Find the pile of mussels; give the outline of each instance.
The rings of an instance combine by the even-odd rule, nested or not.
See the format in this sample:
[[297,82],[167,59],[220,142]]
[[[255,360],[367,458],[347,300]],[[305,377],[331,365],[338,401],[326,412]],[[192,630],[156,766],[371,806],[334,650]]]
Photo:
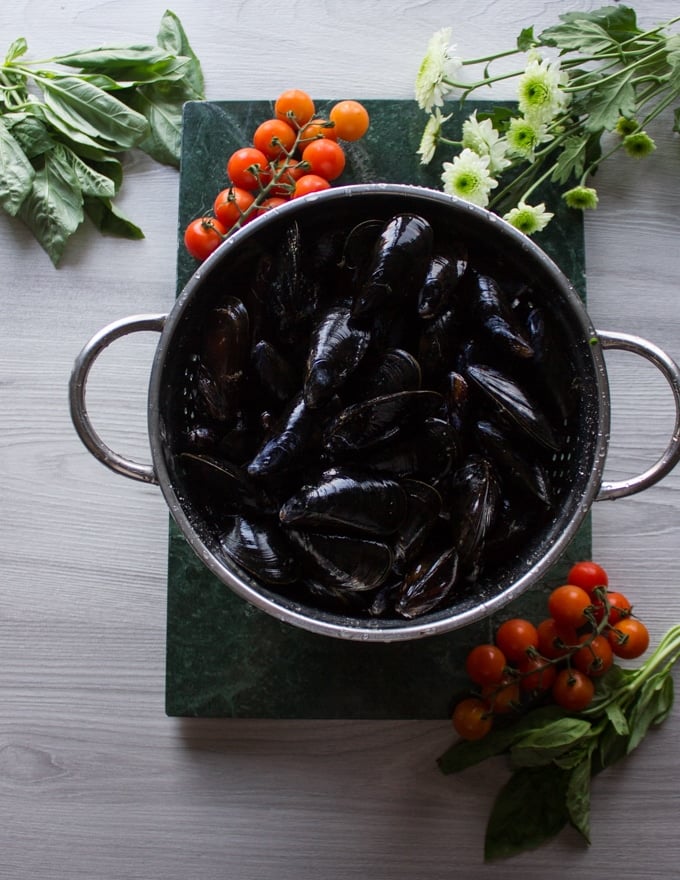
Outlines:
[[289,225],[274,247],[259,255],[237,287],[225,279],[225,294],[206,314],[184,373],[190,397],[176,463],[185,491],[211,528],[218,551],[269,589],[313,606],[356,616],[411,619],[446,606],[474,587],[485,571],[504,564],[551,517],[556,501],[550,473],[566,441],[566,424],[577,403],[574,372],[555,338],[549,315],[533,302],[529,282],[486,275],[464,240],[439,242],[426,218],[399,213],[388,220],[370,220],[349,228],[302,234],[297,222]]

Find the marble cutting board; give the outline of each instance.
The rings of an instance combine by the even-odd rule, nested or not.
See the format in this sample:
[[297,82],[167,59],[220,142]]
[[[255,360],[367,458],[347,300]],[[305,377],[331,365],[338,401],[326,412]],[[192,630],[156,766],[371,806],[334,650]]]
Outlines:
[[[171,716],[325,719],[442,719],[449,716],[456,694],[466,684],[462,668],[465,654],[473,644],[490,639],[495,620],[474,624],[455,632],[404,643],[379,644],[344,641],[310,633],[280,622],[237,597],[201,564],[171,519],[169,533],[166,676],[166,713]],[[227,185],[225,162],[231,151],[250,143],[257,124],[272,115],[272,102],[263,101],[190,102],[185,106],[179,192],[177,287],[179,293],[197,266],[181,245],[181,232],[190,220],[210,210],[216,193]],[[365,100],[372,122],[367,137],[348,147],[348,164],[339,183],[384,181],[408,183],[440,188],[441,152],[429,166],[420,166],[416,152],[425,118],[413,100]],[[559,205],[554,221],[535,240],[554,258],[585,300],[585,272],[582,215]],[[545,581],[503,609],[502,615],[544,616],[547,592],[563,579],[572,561],[591,557],[591,518],[587,518],[575,540]],[[483,103],[450,106],[460,124],[470,111]],[[319,112],[331,102],[316,101]]]

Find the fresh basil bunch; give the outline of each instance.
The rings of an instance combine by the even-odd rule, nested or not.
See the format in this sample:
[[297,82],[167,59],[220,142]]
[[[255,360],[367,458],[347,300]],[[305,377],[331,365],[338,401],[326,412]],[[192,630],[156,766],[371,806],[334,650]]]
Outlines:
[[27,42],[21,37],[10,46],[0,70],[0,206],[9,214],[23,219],[56,267],[69,239],[88,215],[100,232],[138,240],[144,232],[118,209],[113,201],[123,182],[123,168],[118,155],[132,148],[139,148],[160,163],[179,166],[182,108],[185,101],[204,98],[203,75],[199,61],[190,46],[178,16],[167,10],[162,19],[156,45],[106,46],[54,57],[42,62],[26,62]]

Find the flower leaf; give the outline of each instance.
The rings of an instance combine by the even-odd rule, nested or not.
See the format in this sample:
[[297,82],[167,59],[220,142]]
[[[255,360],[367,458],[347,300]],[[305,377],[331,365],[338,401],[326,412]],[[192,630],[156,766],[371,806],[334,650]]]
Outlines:
[[589,113],[584,125],[585,130],[589,132],[600,132],[604,130],[610,131],[614,130],[620,117],[634,117],[636,110],[636,99],[635,90],[632,82],[635,72],[631,71],[617,79],[602,81],[594,86],[591,92],[589,102]]
[[584,170],[588,137],[575,135],[566,139],[550,179],[554,182],[564,184],[572,177],[580,178]]
[[537,42],[534,33],[533,25],[529,27],[525,28],[521,31],[517,39],[517,47],[519,51],[526,52],[534,46]]
[[559,833],[570,819],[567,804],[567,794],[571,772],[553,765],[545,767],[534,767],[517,769],[499,792],[492,808],[486,831],[484,853],[485,860],[509,857],[539,846]]
[[32,189],[35,171],[20,143],[8,129],[0,118],[0,206],[12,216],[17,215],[24,201]]
[[545,29],[538,37],[544,45],[557,46],[564,50],[572,49],[586,54],[590,51],[605,51],[615,43],[622,43],[642,33],[637,26],[636,13],[632,8],[624,6],[608,6],[589,12],[570,12],[559,15],[562,24]]

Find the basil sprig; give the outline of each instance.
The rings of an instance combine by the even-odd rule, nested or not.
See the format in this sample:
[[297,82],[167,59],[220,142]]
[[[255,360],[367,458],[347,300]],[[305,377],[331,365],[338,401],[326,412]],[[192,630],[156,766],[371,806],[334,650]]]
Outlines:
[[143,238],[143,231],[120,211],[114,202],[124,179],[120,154],[135,147],[160,163],[179,167],[183,103],[204,98],[204,82],[200,63],[190,45],[179,18],[168,9],[163,16],[155,45],[105,46],[54,57],[40,63],[25,60],[28,47],[24,37],[12,42],[0,67],[0,208],[24,221],[57,267],[68,241],[87,216],[102,233],[134,239]]
[[497,755],[507,755],[512,773],[498,793],[487,824],[484,854],[486,861],[512,856],[536,847],[552,838],[570,823],[590,844],[590,795],[592,777],[633,752],[651,729],[661,724],[671,712],[674,695],[672,670],[680,655],[680,624],[669,630],[648,660],[636,669],[625,669],[615,664],[596,684],[596,695],[590,706],[580,713],[570,713],[554,704],[538,706],[511,720],[505,726],[497,725],[485,738],[475,741],[457,740],[437,761],[444,775],[458,772]]

